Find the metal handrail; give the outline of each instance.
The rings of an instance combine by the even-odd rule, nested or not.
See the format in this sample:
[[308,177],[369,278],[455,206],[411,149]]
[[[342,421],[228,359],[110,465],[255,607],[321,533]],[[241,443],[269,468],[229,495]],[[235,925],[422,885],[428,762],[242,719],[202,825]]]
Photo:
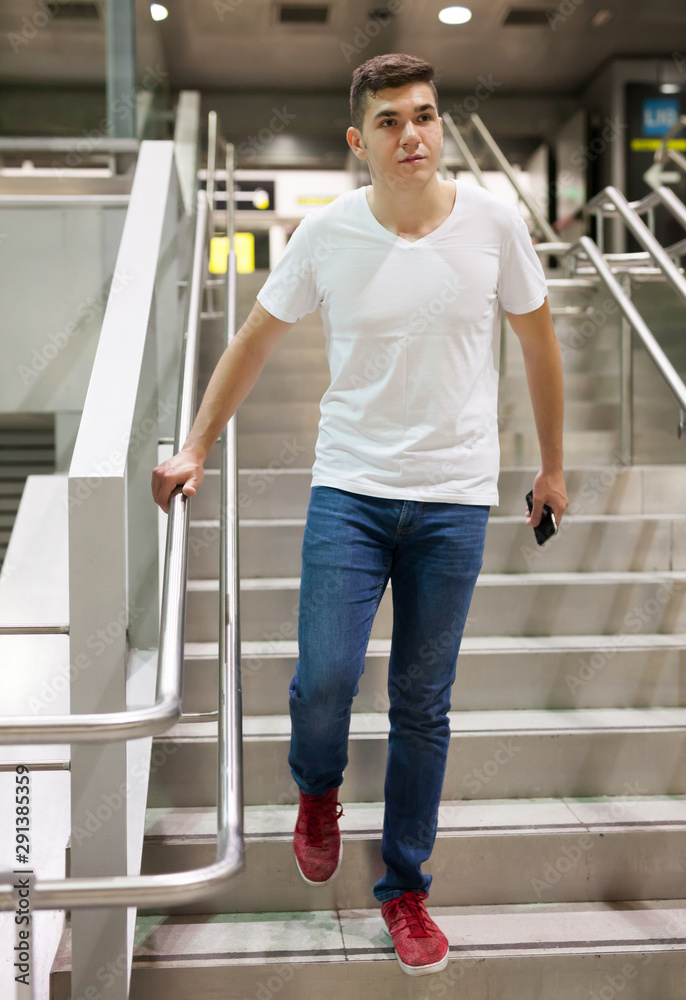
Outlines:
[[[33,909],[71,909],[75,907],[149,906],[170,906],[196,901],[219,890],[244,867],[239,607],[238,524],[237,422],[234,414],[223,433],[222,462],[222,512],[231,511],[231,523],[223,532],[220,559],[220,618],[219,695],[217,815],[218,821],[217,854],[215,863],[189,871],[155,875],[111,876],[37,881],[32,884],[31,895]],[[167,550],[178,556],[178,535],[188,524],[188,498],[179,492],[172,497],[167,536]],[[236,256],[232,249],[227,267],[226,284],[226,342],[233,338],[235,331]],[[0,909],[14,909],[19,901],[13,886],[0,884]],[[198,230],[207,231],[207,218],[199,206],[208,204],[203,192],[198,205]],[[232,570],[232,587],[227,594],[227,567]],[[179,419],[177,423],[177,444],[185,428]],[[174,571],[165,568],[165,583],[168,587]],[[227,160],[233,157],[233,146],[227,144]],[[184,620],[176,614],[174,628]],[[176,560],[176,567],[185,560],[181,557]]]
[[[681,408],[682,414],[678,430],[681,437],[686,409],[686,386],[631,300],[615,277],[599,246],[589,236],[583,236],[571,243],[560,241],[558,235],[521,187],[509,163],[477,114],[471,113],[470,119],[490,149],[498,163],[545,234],[548,242],[533,245],[538,254],[553,254],[561,258],[581,252],[585,255],[619,307],[625,322],[636,332],[653,362]],[[616,188],[608,186],[584,206],[584,213],[601,204],[596,210],[602,214],[619,213],[647,252],[656,262],[660,271],[668,278],[682,298],[686,302],[686,281],[668,255],[683,253],[681,241],[669,248],[663,248],[638,216],[638,211],[649,211],[660,201],[686,228],[686,206],[665,186],[657,187],[637,203],[629,203]],[[630,382],[630,375],[622,370],[621,415],[622,439],[632,452],[631,431],[631,401],[626,390]],[[449,113],[445,112],[442,117],[478,182],[485,186],[482,174],[463,137],[455,125]],[[606,255],[626,263],[631,256],[635,259],[640,255]],[[608,197],[613,206],[609,209],[602,202]]]
[[681,170],[686,172],[686,158],[676,150],[669,147],[669,141],[679,131],[686,126],[686,116],[682,115],[679,118],[669,130],[662,138],[661,142],[655,154],[655,162],[661,165],[667,163],[668,160],[672,160]]
[[665,250],[639,216],[622,193],[613,186],[607,186],[582,207],[584,216],[594,211],[604,217],[607,213],[606,202],[610,201],[619,216],[640,244],[648,251],[682,300],[686,303],[686,280]]
[[[72,137],[6,137],[0,138],[0,155],[9,153],[30,152],[44,153],[67,152],[74,152],[76,147],[83,146],[84,140],[82,136]],[[104,136],[93,141],[89,139],[88,143],[93,142],[93,148],[79,156],[92,156],[101,153],[137,153],[140,148],[140,141],[136,139]]]
[[483,174],[479,166],[466,141],[452,119],[451,115],[445,111],[441,116],[460,152],[466,164],[481,186],[486,189],[487,187]]
[[[178,497],[172,497],[166,542],[156,702],[150,707],[107,713],[90,713],[35,717],[31,716],[0,716],[0,744],[93,743],[133,739],[165,732],[180,719],[181,707],[185,589],[189,527],[186,511]],[[199,195],[188,324],[185,342],[177,432],[187,436],[192,420],[192,394],[195,383],[195,366],[202,299],[202,281],[207,272],[207,203],[203,192]],[[34,626],[20,626],[23,631],[30,631]]]
[[[225,749],[220,755],[217,805],[218,821],[217,852],[228,853],[232,839],[237,841],[242,868],[244,855],[243,810],[243,766],[240,609],[237,419],[235,413],[222,433],[221,483],[219,592],[220,608],[218,703],[218,744]],[[227,212],[227,234],[230,249],[227,262],[225,302],[226,315],[225,348],[233,340],[236,330],[236,294],[237,258],[234,246],[234,216]],[[226,191],[232,193],[234,170],[234,145],[226,143],[225,154],[227,176]],[[229,571],[231,575],[231,587],[227,587]]]
[[[470,120],[490,150],[499,166],[510,182],[530,213],[542,235],[548,240],[552,242],[556,240],[557,234],[529,194],[521,185],[509,162],[486,127],[479,115],[475,113],[470,113]],[[449,113],[445,112],[441,116],[464,156],[465,143],[461,143],[455,134],[459,132]],[[472,165],[467,159],[470,168],[480,182],[484,187],[483,176],[475,160]]]
[[[672,364],[629,297],[615,277],[599,247],[589,236],[583,236],[571,243],[557,242],[537,245],[533,248],[540,254],[554,254],[560,258],[579,253],[585,254],[603,283],[619,307],[624,319],[639,337],[652,361],[681,408],[682,414],[686,411],[686,385]],[[632,430],[632,404],[627,387],[630,383],[631,363],[620,365],[620,376],[622,380],[621,403],[621,428],[623,449],[630,461],[633,457]],[[678,431],[680,438],[683,416]],[[624,367],[628,367],[629,371],[623,371]]]

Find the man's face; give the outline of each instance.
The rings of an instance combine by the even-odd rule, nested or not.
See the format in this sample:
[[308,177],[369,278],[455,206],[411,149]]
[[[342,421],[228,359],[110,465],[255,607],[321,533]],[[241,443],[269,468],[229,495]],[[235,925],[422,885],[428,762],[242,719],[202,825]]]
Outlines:
[[354,126],[348,129],[347,140],[357,157],[368,161],[371,177],[383,180],[389,187],[403,189],[424,185],[438,168],[442,147],[443,136],[442,121],[438,116],[432,89],[427,83],[412,83],[405,86],[381,89],[373,96],[367,92],[367,104],[361,134]]

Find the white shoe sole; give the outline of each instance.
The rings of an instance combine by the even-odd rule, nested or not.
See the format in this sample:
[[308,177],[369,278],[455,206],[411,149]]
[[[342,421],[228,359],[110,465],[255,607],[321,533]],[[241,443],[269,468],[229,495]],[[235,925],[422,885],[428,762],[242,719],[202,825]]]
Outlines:
[[[403,962],[396,950],[395,954],[398,962],[405,973],[412,976],[421,976],[440,972],[447,967],[449,960],[449,953],[447,952],[443,959],[438,962],[428,965],[417,967],[410,966]],[[383,931],[392,943],[393,939],[387,927],[384,924]]]
[[336,868],[330,877],[324,881],[314,881],[307,878],[300,867],[297,856],[295,854],[296,865],[304,881],[313,886],[323,886],[328,884],[336,877],[341,865],[343,849],[343,841],[341,838],[338,862]]

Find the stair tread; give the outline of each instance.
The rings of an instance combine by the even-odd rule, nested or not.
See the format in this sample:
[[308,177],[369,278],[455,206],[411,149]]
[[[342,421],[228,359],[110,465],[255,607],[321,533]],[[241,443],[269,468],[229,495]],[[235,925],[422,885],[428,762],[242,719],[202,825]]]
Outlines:
[[[660,582],[667,580],[678,582],[686,582],[686,571],[664,570],[638,571],[627,570],[625,571],[559,572],[503,573],[481,573],[476,583],[477,587],[528,586],[566,586],[573,584],[580,586],[619,583],[641,583]],[[241,589],[246,591],[253,590],[266,590],[299,589],[300,577],[285,576],[281,577],[241,577]],[[218,591],[218,579],[192,579],[188,581],[188,591],[209,592]],[[392,589],[392,580],[387,585]]]
[[[503,799],[442,800],[439,808],[437,837],[452,837],[509,833],[520,836],[544,830],[579,834],[599,829],[634,830],[638,828],[686,830],[686,795],[628,796]],[[146,810],[146,841],[215,841],[217,827],[216,806],[201,807],[155,807]],[[291,840],[299,807],[292,805],[245,806],[244,829],[247,841],[270,840]],[[380,839],[383,825],[384,802],[346,802],[339,824],[343,836],[349,838],[372,837]]]
[[[226,965],[260,962],[297,963],[384,960],[397,961],[378,909],[296,911],[292,912],[138,917],[134,966],[182,966],[200,961]],[[448,937],[452,958],[535,955],[590,954],[652,950],[682,951],[686,943],[686,899],[673,899],[432,907],[427,908]]]
[[[617,708],[478,710],[448,713],[452,735],[487,735],[511,733],[580,732],[682,730],[686,724],[686,707],[646,707],[642,708]],[[246,740],[284,739],[290,736],[290,715],[270,715],[266,716],[244,716],[243,721],[243,735]],[[388,713],[361,713],[352,713],[350,727],[350,739],[363,738],[387,737],[389,726]],[[217,726],[215,722],[182,722],[167,731],[160,739],[216,739]]]
[[[583,634],[527,637],[517,636],[465,636],[461,642],[460,653],[491,655],[496,652],[503,653],[575,651],[592,653],[605,648],[617,648],[619,644],[615,636]],[[624,633],[626,640],[621,643],[622,650],[677,649],[686,646],[686,634],[676,633],[653,634],[647,633]],[[273,657],[298,655],[298,641],[285,640],[242,640],[242,652],[252,656]],[[218,642],[186,642],[185,653],[186,658],[216,657],[218,653]],[[391,638],[370,638],[366,655],[388,655],[391,647]]]

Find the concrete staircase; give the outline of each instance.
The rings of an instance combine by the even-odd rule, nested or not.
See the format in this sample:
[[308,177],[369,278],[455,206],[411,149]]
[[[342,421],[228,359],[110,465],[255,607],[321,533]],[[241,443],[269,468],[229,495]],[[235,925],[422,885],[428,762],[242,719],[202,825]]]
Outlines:
[[[318,888],[305,884],[296,869],[291,842],[299,796],[288,769],[288,685],[295,668],[300,555],[321,396],[328,379],[319,316],[306,317],[281,341],[239,414],[241,612],[247,867],[221,896],[164,913],[139,913],[130,997],[175,1000],[328,1000],[457,997],[473,1000],[603,1000],[683,997],[686,944],[686,528],[682,447],[668,435],[663,395],[638,396],[647,427],[640,446],[662,464],[624,466],[618,454],[616,324],[603,323],[579,345],[578,329],[597,304],[598,289],[550,289],[567,370],[567,479],[571,505],[558,537],[541,550],[523,520],[524,498],[535,473],[536,441],[516,338],[508,335],[501,391],[502,450],[501,505],[491,513],[483,572],[477,585],[453,691],[452,737],[436,846],[426,869],[434,874],[429,910],[451,939],[450,963],[442,974],[415,979],[404,975],[387,940],[371,887],[383,872],[380,850],[387,730],[386,676],[391,630],[391,599],[387,590],[375,621],[351,726],[350,759],[342,787],[343,867],[333,884]],[[176,871],[211,862],[215,852],[216,725],[186,723],[154,741],[161,763],[152,767],[143,871]],[[216,703],[218,520],[218,473],[212,466],[192,506],[184,711],[210,711]],[[200,393],[218,357],[218,330],[206,322]],[[247,313],[266,273],[239,279],[239,323]],[[67,934],[53,977],[54,1000],[69,996]],[[570,303],[587,311],[569,316]]]
[[54,422],[52,414],[6,413],[0,415],[0,568],[4,561],[27,477],[33,474],[48,474],[53,472],[55,467]]

